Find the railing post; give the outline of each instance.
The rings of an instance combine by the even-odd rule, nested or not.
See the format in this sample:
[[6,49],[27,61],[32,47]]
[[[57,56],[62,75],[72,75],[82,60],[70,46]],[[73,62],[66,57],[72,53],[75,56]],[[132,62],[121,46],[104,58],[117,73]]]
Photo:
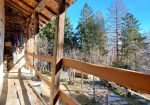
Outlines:
[[[36,36],[39,32],[39,16],[38,12],[35,11],[33,14],[33,48],[34,46],[33,50],[33,54],[37,54],[37,41],[36,43],[37,39],[36,41]],[[36,69],[37,67],[37,61],[33,56],[33,65]],[[36,79],[38,79],[38,76],[35,74]]]
[[[31,40],[32,36],[31,38],[32,32],[32,18],[30,16],[28,26],[28,36],[27,49],[28,52],[32,53],[31,46],[32,48]],[[31,64],[32,62],[31,63],[32,58],[30,57],[29,56],[27,60],[29,61],[27,62]],[[32,73],[32,71],[30,67],[29,70],[30,68],[30,73]]]
[[52,84],[50,96],[50,105],[54,105],[56,102],[54,102],[54,98],[55,100],[55,101],[59,100],[54,97],[56,97],[58,92],[59,92],[60,80],[60,69],[59,71],[57,67],[55,66],[60,65],[61,65],[61,60],[63,56],[63,50],[64,36],[64,32],[65,16],[65,1],[67,0],[58,0],[59,2],[59,7],[56,19],[56,23],[55,36],[54,54],[55,60],[53,65],[52,76],[52,81],[51,79],[52,83],[51,81]]
[[[30,46],[31,50],[30,48],[30,53],[36,54],[37,53],[36,46],[35,37],[39,32],[39,17],[38,13],[34,11],[35,12],[31,15],[29,27],[31,29],[29,29],[30,43],[31,44]],[[32,56],[30,64],[31,62],[33,66],[36,67],[36,61],[34,57],[35,56]],[[33,70],[32,69],[32,73],[36,78],[37,76]]]
[[25,55],[25,62],[27,65],[28,61],[28,56],[26,54],[28,51],[28,46],[29,34],[29,21],[28,19],[25,23],[25,53],[24,51]]

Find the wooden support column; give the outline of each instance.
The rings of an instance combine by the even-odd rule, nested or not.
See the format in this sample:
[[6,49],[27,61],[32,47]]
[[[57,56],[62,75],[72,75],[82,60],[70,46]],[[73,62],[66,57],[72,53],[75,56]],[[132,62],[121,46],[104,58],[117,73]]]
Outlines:
[[[32,19],[32,44],[33,52],[31,53],[36,54],[37,54],[37,36],[36,36],[39,32],[39,16],[38,12],[34,12],[31,19]],[[34,67],[36,68],[37,66],[36,67],[37,61],[33,56],[33,60],[32,58],[33,62],[32,62]],[[35,73],[34,71],[34,75],[36,78],[34,79],[38,79],[38,77]]]
[[64,32],[65,16],[65,0],[59,0],[59,8],[58,13],[56,19],[56,25],[55,34],[55,38],[54,53],[55,61],[53,65],[52,76],[52,83],[51,81],[52,85],[51,85],[52,87],[51,88],[50,105],[54,105],[58,99],[56,96],[58,96],[57,93],[59,93],[60,83],[60,69],[59,71],[60,67],[58,70],[58,65],[61,65],[61,61],[63,56],[63,50],[64,36]]
[[3,60],[4,52],[3,54],[4,50],[4,42],[5,28],[5,3],[4,5],[5,0],[0,0],[0,86],[3,81]]
[[[33,53],[36,54],[37,54],[37,49],[36,40],[36,36],[39,32],[39,14],[36,12],[34,12],[33,15],[33,20],[32,18],[33,22],[32,25],[33,23],[33,37],[32,35],[33,41],[33,45],[34,49],[33,47]],[[34,63],[32,64],[35,64],[35,62],[33,60]],[[32,59],[35,60],[35,58]]]
[[[28,51],[29,43],[29,21],[28,19],[25,23],[25,54],[30,51]],[[28,57],[29,56],[25,55],[25,62],[28,63]]]
[[[31,45],[32,40],[31,42],[32,36],[32,23],[31,19],[32,21],[31,16],[28,20],[28,34],[27,47],[27,51],[28,53],[32,53],[32,43]],[[27,56],[29,57],[27,57],[27,62],[30,64],[32,64],[32,57]],[[30,69],[29,67],[30,73],[32,73],[31,67]]]

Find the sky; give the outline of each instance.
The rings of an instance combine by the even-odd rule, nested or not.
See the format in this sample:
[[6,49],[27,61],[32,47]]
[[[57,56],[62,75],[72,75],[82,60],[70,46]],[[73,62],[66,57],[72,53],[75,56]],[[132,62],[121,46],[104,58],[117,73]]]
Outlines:
[[[101,11],[102,12],[104,17],[107,18],[108,10],[108,9],[113,2],[115,0],[77,0],[72,6],[68,8],[67,13],[67,15],[70,19],[74,29],[75,29],[78,23],[80,16],[81,9],[82,9],[85,3],[89,3],[88,4],[93,10],[95,14],[97,11]],[[128,12],[132,13],[140,22],[141,24],[141,31],[144,32],[150,32],[150,0],[122,0],[122,1],[126,6],[128,10]]]

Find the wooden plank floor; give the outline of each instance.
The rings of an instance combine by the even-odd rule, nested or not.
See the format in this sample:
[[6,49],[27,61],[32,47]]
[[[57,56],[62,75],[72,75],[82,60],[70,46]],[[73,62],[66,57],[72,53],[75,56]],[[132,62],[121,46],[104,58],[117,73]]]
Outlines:
[[[22,70],[21,70],[16,69],[12,70],[8,72],[4,73],[4,76],[3,85],[0,85],[0,105],[43,105],[43,103],[41,101],[34,92],[32,88],[28,85],[29,81],[31,81],[30,78],[30,72],[28,71],[29,72],[25,72]],[[28,77],[28,81],[27,79]]]

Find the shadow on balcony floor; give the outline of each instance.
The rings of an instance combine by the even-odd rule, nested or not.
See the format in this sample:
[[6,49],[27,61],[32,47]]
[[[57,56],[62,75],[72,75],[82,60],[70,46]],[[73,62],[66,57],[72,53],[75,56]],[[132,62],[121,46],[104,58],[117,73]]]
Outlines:
[[8,72],[4,72],[4,76],[3,83],[4,84],[0,85],[0,105],[43,105],[43,104],[39,98],[37,96],[33,90],[29,85],[29,82],[31,78],[30,71],[26,70],[23,68],[21,69],[15,69],[11,70]]

